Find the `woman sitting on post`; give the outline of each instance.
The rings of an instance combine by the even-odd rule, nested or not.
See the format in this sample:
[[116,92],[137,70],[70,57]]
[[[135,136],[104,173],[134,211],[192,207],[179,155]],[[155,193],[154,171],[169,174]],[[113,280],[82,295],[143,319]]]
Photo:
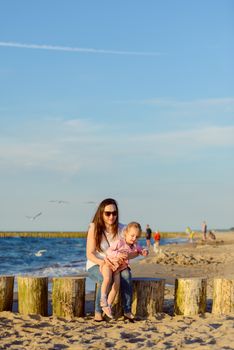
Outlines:
[[[95,313],[94,320],[98,322],[103,321],[102,308],[100,304],[101,294],[101,285],[103,281],[103,277],[101,271],[100,271],[105,263],[106,252],[110,245],[121,238],[124,225],[119,223],[119,215],[117,202],[111,198],[107,198],[100,203],[91,223],[89,227],[87,238],[87,258],[86,269],[89,277],[97,284],[95,306]],[[131,271],[128,267],[120,272],[120,289],[125,318],[126,317],[130,320],[134,318],[131,313],[132,297],[132,280]],[[136,257],[138,253],[129,253],[128,256],[129,259]]]

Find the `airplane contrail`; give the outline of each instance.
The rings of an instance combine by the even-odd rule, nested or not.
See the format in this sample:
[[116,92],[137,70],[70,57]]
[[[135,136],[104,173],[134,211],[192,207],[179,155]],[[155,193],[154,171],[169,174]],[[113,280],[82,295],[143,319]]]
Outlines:
[[159,52],[148,52],[126,51],[110,50],[102,49],[89,48],[73,47],[65,46],[47,45],[31,44],[15,42],[8,42],[0,41],[0,46],[2,47],[21,48],[28,49],[49,50],[59,51],[76,52],[82,53],[103,54],[124,55],[149,56],[159,56],[163,54]]

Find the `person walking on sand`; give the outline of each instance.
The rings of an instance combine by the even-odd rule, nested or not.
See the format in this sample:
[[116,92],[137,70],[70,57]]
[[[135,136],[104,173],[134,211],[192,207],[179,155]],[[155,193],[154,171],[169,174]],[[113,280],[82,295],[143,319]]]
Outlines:
[[206,221],[203,221],[202,226],[202,230],[203,240],[206,240],[207,238],[207,226]]
[[146,226],[146,237],[145,235],[146,239],[146,245],[148,249],[150,249],[151,241],[152,230],[151,229],[148,223]]
[[158,251],[161,237],[160,232],[157,230],[156,230],[153,237],[154,239],[154,252],[156,252],[157,254]]
[[[105,263],[106,252],[110,245],[122,237],[124,225],[119,222],[119,214],[117,202],[111,198],[107,198],[100,203],[97,209],[92,221],[89,226],[87,237],[86,252],[87,259],[86,268],[88,275],[97,285],[95,303],[95,310],[94,321],[99,322],[103,321],[102,308],[100,304],[101,294],[101,285],[103,281],[103,277],[100,270]],[[131,314],[132,296],[133,292],[131,271],[128,267],[120,272],[120,290],[124,313],[126,317]],[[128,258],[131,259],[137,256],[137,253],[128,253]],[[129,319],[133,319],[132,315]]]
[[185,231],[187,233],[189,242],[192,243],[194,242],[194,237],[195,233],[188,225]]
[[[148,256],[148,250],[141,247],[137,242],[138,239],[142,232],[140,224],[136,222],[130,222],[124,230],[124,237],[110,244],[110,246],[106,252],[105,263],[100,266],[100,270],[103,276],[103,282],[101,288],[101,294],[100,305],[103,311],[109,318],[113,318],[111,306],[115,298],[120,286],[120,272],[128,268],[130,269],[129,262],[128,253],[134,253],[138,255]],[[128,318],[133,318],[133,315],[130,313],[124,316]],[[110,291],[108,295],[108,292],[112,281],[113,279],[113,283]]]
[[208,239],[212,240],[213,241],[217,240],[216,239],[216,236],[214,232],[210,230],[208,234]]

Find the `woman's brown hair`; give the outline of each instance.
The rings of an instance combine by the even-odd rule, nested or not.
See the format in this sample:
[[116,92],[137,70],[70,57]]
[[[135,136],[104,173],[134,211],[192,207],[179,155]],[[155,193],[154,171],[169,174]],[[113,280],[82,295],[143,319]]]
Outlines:
[[118,206],[117,201],[111,198],[106,198],[108,199],[105,199],[100,203],[98,208],[93,218],[92,222],[94,223],[95,229],[94,228],[96,247],[97,251],[102,251],[101,246],[102,236],[106,229],[104,220],[103,219],[103,215],[105,207],[109,205],[115,205],[116,209],[116,220],[114,224],[113,225],[113,235],[114,237],[118,234],[119,218]]

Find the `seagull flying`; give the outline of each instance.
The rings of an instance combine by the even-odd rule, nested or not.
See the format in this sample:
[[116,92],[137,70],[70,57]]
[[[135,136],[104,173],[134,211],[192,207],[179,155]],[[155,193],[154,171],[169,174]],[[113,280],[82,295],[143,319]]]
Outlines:
[[61,204],[65,204],[70,203],[68,201],[60,200],[51,200],[48,202],[51,202]]
[[40,257],[38,256],[42,256],[43,253],[47,251],[48,250],[39,250],[39,251],[35,253],[35,256]]
[[42,215],[42,212],[37,213],[35,216],[26,216],[26,218],[30,219],[28,220],[34,221],[35,219],[41,215]]

